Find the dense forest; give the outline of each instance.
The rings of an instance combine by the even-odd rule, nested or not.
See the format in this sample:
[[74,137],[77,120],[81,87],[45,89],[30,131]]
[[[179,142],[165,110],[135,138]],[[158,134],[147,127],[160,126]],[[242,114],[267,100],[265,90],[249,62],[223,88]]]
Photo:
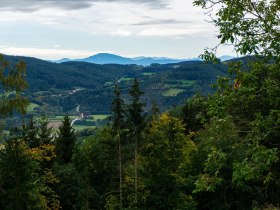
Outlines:
[[[128,90],[123,89],[120,83],[113,84],[110,106],[111,118],[109,123],[95,130],[93,134],[86,136],[78,136],[72,128],[70,118],[65,116],[58,130],[54,131],[48,127],[48,119],[44,115],[38,120],[33,118],[19,126],[10,130],[9,134],[2,133],[2,143],[0,147],[0,209],[14,210],[45,209],[157,209],[161,210],[202,209],[245,209],[266,210],[279,209],[280,201],[280,167],[279,163],[280,115],[280,61],[279,16],[280,6],[279,1],[244,1],[196,0],[194,4],[206,9],[215,7],[217,18],[213,20],[218,29],[221,44],[232,43],[239,54],[246,55],[255,55],[244,60],[234,60],[226,63],[229,72],[217,78],[212,95],[199,93],[190,98],[186,97],[185,102],[179,107],[174,107],[165,112],[160,112],[161,106],[155,101],[148,107],[145,98],[144,81],[136,78],[127,82]],[[26,66],[24,62],[19,62],[14,66],[9,64],[2,55],[0,59],[0,76],[3,92],[1,99],[0,110],[2,122],[15,112],[24,114],[28,105],[26,94],[27,83],[24,79]],[[213,51],[206,50],[202,56],[208,64],[219,65]],[[151,65],[151,72],[158,65]]]

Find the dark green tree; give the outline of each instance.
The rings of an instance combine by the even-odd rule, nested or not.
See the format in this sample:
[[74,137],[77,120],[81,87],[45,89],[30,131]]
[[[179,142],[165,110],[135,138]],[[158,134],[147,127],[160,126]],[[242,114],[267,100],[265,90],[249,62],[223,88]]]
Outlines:
[[65,116],[62,122],[62,126],[61,124],[58,131],[58,135],[56,139],[56,154],[58,163],[62,164],[66,164],[71,162],[72,155],[73,155],[76,138],[74,131],[71,125],[71,121],[69,117],[67,116]]
[[144,94],[140,88],[140,84],[138,80],[136,79],[134,79],[131,87],[129,91],[129,94],[131,98],[131,102],[128,107],[128,122],[131,126],[131,129],[137,131],[143,130],[144,125],[145,121],[145,117],[143,114],[145,105],[146,104],[141,101],[141,98]]
[[114,130],[119,131],[123,128],[124,124],[124,113],[125,115],[124,106],[124,102],[121,98],[121,93],[120,89],[118,85],[116,85],[115,88],[114,92],[115,96],[114,101],[113,99],[111,109],[112,113],[112,117],[113,125],[112,125]]
[[138,197],[138,153],[141,133],[145,127],[146,124],[145,119],[145,115],[143,114],[145,105],[146,104],[141,101],[141,96],[145,95],[144,94],[141,90],[139,81],[136,79],[134,79],[131,87],[129,91],[129,93],[131,98],[131,102],[128,107],[128,118],[127,118],[129,126],[130,132],[130,136],[133,140],[134,148],[134,168],[135,190],[135,194],[134,205],[136,205],[137,207]]
[[152,103],[151,111],[151,115],[154,117],[158,117],[160,114],[160,109],[157,104],[155,100],[153,100]]
[[38,137],[38,128],[36,124],[36,120],[35,122],[32,116],[31,118],[25,129],[25,134],[24,138],[30,148],[35,148],[40,146],[40,139]]
[[111,108],[112,112],[113,124],[112,126],[114,131],[116,132],[116,136],[118,141],[118,151],[119,171],[119,194],[120,206],[121,210],[123,208],[123,204],[122,202],[123,198],[122,189],[122,180],[123,176],[122,171],[122,140],[121,131],[124,125],[124,103],[120,96],[121,94],[120,90],[118,85],[116,85],[114,90],[115,98],[112,103],[112,107]]
[[106,126],[96,130],[95,135],[87,138],[83,142],[75,153],[74,155],[74,159],[79,172],[82,172],[83,181],[88,180],[87,183],[83,183],[84,189],[85,190],[81,193],[86,197],[82,198],[86,201],[86,206],[90,208],[103,209],[106,204],[109,206],[113,205],[118,206],[117,209],[121,208],[120,207],[119,198],[119,169],[118,165],[119,161],[118,156],[118,139],[114,137],[116,135],[114,130],[112,130],[111,126]]
[[59,184],[55,185],[54,189],[59,198],[62,209],[72,210],[81,209],[80,194],[82,194],[81,184],[79,183],[80,177],[80,175],[76,167],[72,162],[65,164],[55,164],[53,168],[55,176],[59,179]]
[[40,193],[40,187],[41,189],[40,181],[37,171],[38,166],[37,162],[33,159],[32,154],[23,140],[14,137],[5,142],[5,148],[0,150],[0,184],[1,188],[0,193],[1,198],[0,201],[0,205],[1,209],[8,209],[12,210],[15,209],[19,210],[38,209],[47,209],[44,205],[44,197]]
[[39,121],[38,130],[38,136],[40,143],[40,145],[51,144],[52,144],[53,139],[52,134],[53,136],[53,132],[51,127],[48,127],[49,123],[49,121],[47,117],[46,116],[42,116]]
[[188,99],[182,108],[181,118],[182,118],[186,126],[186,132],[188,133],[192,132],[196,132],[201,129],[202,129],[204,124],[208,121],[207,112],[207,97],[200,95],[196,95],[189,99]]

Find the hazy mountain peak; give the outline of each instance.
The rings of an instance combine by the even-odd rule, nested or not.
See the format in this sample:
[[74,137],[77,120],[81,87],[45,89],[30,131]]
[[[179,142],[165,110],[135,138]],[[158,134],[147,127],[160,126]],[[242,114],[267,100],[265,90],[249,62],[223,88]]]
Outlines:
[[[55,61],[53,62],[60,63],[70,61],[79,61],[98,64],[133,64],[146,66],[151,64],[154,63],[163,64],[172,63],[176,63],[184,61],[192,61],[201,60],[200,58],[182,59],[176,59],[164,57],[147,57],[143,56],[131,58],[129,58],[114,54],[110,53],[98,53],[98,54],[90,56],[86,58],[79,59],[75,59],[73,60],[65,58]],[[226,55],[220,57],[221,61],[229,60],[230,59],[234,58],[234,57]]]

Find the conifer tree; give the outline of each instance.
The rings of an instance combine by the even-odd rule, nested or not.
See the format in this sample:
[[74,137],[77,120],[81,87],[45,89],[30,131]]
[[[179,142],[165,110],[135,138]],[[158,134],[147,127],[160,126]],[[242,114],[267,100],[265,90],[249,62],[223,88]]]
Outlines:
[[152,117],[158,117],[160,114],[160,110],[155,100],[152,101],[151,113]]
[[71,162],[71,160],[73,153],[75,143],[76,139],[73,128],[72,129],[70,118],[67,116],[65,116],[62,122],[62,125],[59,127],[58,136],[56,140],[56,150],[57,160],[59,163],[66,164]]
[[128,115],[128,120],[131,125],[132,128],[130,129],[138,130],[138,131],[142,129],[143,128],[144,118],[143,114],[145,103],[144,104],[141,100],[141,96],[145,95],[144,94],[141,90],[139,81],[136,79],[134,79],[133,83],[130,90],[129,89],[129,93],[131,97],[131,103],[128,108],[129,116]]
[[49,120],[44,116],[43,115],[39,121],[38,135],[39,139],[41,145],[50,144],[52,143],[52,128],[48,128]]
[[144,94],[141,90],[139,81],[136,79],[134,79],[133,83],[130,90],[129,91],[130,97],[131,95],[131,103],[128,108],[128,124],[130,125],[130,129],[131,135],[134,141],[134,162],[135,194],[135,205],[137,205],[138,197],[138,163],[137,159],[138,155],[138,149],[141,131],[144,129],[145,123],[145,117],[143,114],[145,104],[141,101],[141,96],[145,95]]
[[26,126],[25,131],[26,129],[24,138],[30,148],[35,148],[40,146],[40,139],[38,137],[38,128],[36,124],[36,120],[35,123],[33,118],[34,117],[32,117],[29,122],[30,123]]
[[116,85],[115,88],[114,93],[116,98],[113,100],[111,109],[113,113],[112,112],[113,122],[113,128],[116,133],[118,141],[118,150],[119,170],[119,191],[120,207],[121,209],[123,205],[122,202],[122,158],[122,147],[121,134],[121,130],[123,126],[124,122],[124,108],[123,110],[124,103],[120,96],[121,93],[118,85]]

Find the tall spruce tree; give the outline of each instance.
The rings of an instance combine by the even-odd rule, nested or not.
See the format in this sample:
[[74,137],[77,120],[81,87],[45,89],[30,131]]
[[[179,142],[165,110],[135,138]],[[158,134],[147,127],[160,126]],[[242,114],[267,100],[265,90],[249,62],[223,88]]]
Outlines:
[[112,124],[113,129],[116,133],[117,138],[118,142],[118,150],[119,170],[119,193],[120,207],[122,210],[123,205],[122,200],[123,200],[122,189],[122,150],[121,129],[122,129],[124,122],[124,107],[123,109],[124,104],[123,100],[121,98],[121,92],[118,85],[116,85],[114,90],[115,98],[112,103],[112,108],[111,106],[113,121],[113,126]]
[[145,117],[143,113],[145,105],[146,104],[141,101],[141,96],[145,95],[144,94],[141,90],[139,81],[136,79],[134,79],[133,83],[130,90],[129,89],[129,93],[131,97],[131,103],[128,108],[128,123],[130,128],[131,136],[133,140],[134,144],[134,162],[135,194],[135,204],[137,207],[138,197],[138,163],[137,159],[138,155],[138,150],[141,131],[144,129],[145,125]]
[[40,139],[38,137],[38,128],[36,124],[36,120],[35,123],[33,118],[34,117],[32,117],[27,125],[25,129],[25,134],[24,138],[30,148],[35,148],[40,146]]
[[46,116],[42,116],[40,120],[39,121],[38,135],[39,139],[41,145],[50,144],[51,144],[53,139],[52,134],[52,128],[50,127],[48,127],[49,121],[47,117]]
[[74,146],[76,141],[76,137],[73,129],[71,125],[71,122],[68,116],[65,116],[62,122],[62,125],[59,127],[58,136],[56,140],[56,149],[57,161],[62,164],[66,164],[71,162],[71,159],[73,154]]

